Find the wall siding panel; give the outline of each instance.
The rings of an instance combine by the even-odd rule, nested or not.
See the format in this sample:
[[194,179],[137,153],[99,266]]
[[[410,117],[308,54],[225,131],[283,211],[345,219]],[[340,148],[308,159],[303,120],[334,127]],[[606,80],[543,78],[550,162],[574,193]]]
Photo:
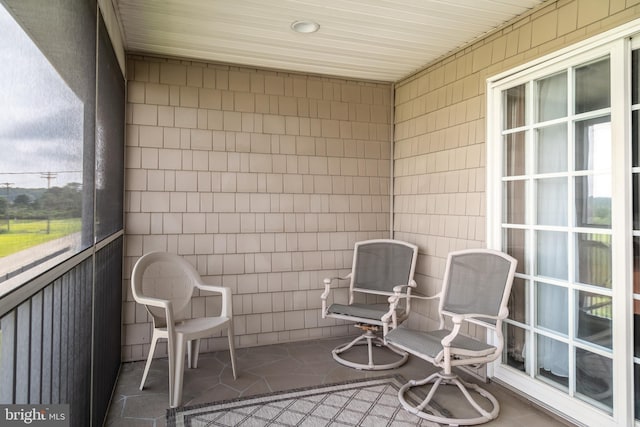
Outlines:
[[[353,332],[345,323],[320,319],[321,279],[351,268],[351,254],[355,241],[390,236],[390,189],[391,85],[153,57],[129,56],[128,61],[127,152],[125,221],[126,225],[125,265],[124,322],[123,360],[138,360],[147,357],[151,335],[150,319],[134,302],[129,291],[131,267],[142,254],[156,250],[178,253],[192,263],[207,282],[232,287],[236,342],[241,347],[342,335]],[[224,338],[216,337],[202,342],[203,352],[226,347]],[[207,314],[215,309],[197,296],[191,308],[204,307]],[[303,304],[289,304],[295,298]]]

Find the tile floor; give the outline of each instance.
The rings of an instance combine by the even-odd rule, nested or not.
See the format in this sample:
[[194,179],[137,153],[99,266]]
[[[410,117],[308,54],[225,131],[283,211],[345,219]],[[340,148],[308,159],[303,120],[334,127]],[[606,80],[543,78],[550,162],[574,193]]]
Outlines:
[[[183,405],[192,405],[271,392],[364,378],[369,378],[396,373],[407,379],[424,378],[435,369],[429,364],[419,359],[410,357],[408,362],[400,368],[384,371],[361,371],[345,367],[334,361],[331,355],[331,349],[348,340],[343,339],[326,339],[240,349],[236,351],[238,375],[237,381],[232,378],[228,351],[201,354],[198,368],[185,371],[183,395]],[[167,359],[158,359],[153,362],[143,392],[138,389],[145,362],[126,363],[122,366],[105,425],[110,426],[135,427],[139,426],[158,427],[165,426],[165,415],[168,403]],[[502,406],[498,419],[484,425],[488,426],[547,427],[571,425],[551,415],[495,383],[485,385],[496,397]],[[376,360],[384,361],[386,354],[378,353]],[[447,397],[437,403],[447,408]],[[350,351],[358,352],[366,348],[362,347]]]

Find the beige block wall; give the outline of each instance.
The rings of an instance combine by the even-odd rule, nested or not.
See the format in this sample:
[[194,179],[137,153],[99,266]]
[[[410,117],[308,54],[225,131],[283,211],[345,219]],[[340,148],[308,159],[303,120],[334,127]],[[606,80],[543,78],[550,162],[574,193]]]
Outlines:
[[[486,134],[486,80],[490,77],[640,17],[640,0],[560,0],[547,2],[484,38],[446,57],[396,85],[395,108],[394,175],[394,237],[419,244],[420,250],[416,278],[421,292],[431,295],[439,290],[448,252],[453,250],[486,246]],[[418,326],[429,327],[435,318],[436,306],[417,303],[414,309],[422,315],[410,319]]]
[[[129,277],[133,264],[144,253],[158,250],[179,253],[192,263],[208,283],[229,286],[233,292],[233,307],[237,347],[242,347],[347,334],[352,331],[346,324],[320,318],[321,279],[350,270],[353,244],[358,240],[389,237],[390,229],[391,85],[353,81],[211,64],[130,55],[127,66],[128,80],[127,131],[126,143],[125,270],[123,312],[123,360],[138,360],[147,356],[152,327],[146,311],[132,300]],[[197,295],[189,309],[194,316],[215,312],[215,299]],[[202,342],[203,351],[226,348],[224,336]]]

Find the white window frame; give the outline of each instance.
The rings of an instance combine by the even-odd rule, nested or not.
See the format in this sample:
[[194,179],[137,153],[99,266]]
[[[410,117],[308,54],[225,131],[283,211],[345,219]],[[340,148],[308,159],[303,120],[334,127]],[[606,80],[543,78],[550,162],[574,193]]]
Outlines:
[[613,324],[613,415],[598,409],[561,391],[534,379],[530,375],[505,366],[499,360],[489,367],[488,375],[518,390],[522,390],[535,400],[554,411],[588,425],[611,426],[640,424],[634,421],[633,356],[633,309],[632,214],[630,91],[631,73],[631,49],[640,47],[640,43],[632,43],[631,36],[640,32],[640,18],[574,45],[570,46],[508,71],[489,78],[487,84],[487,247],[502,250],[502,152],[501,148],[502,104],[501,93],[503,89],[550,74],[555,70],[610,54],[611,69],[621,74],[611,74],[612,163],[611,174],[613,188],[612,197],[612,281],[615,285],[612,289],[614,319]]

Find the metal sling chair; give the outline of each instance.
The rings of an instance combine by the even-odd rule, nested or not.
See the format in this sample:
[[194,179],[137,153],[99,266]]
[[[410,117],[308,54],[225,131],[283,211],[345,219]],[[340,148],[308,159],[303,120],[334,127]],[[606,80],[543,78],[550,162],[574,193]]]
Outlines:
[[[401,388],[398,394],[402,406],[408,411],[425,419],[439,423],[457,425],[469,425],[485,423],[496,418],[499,412],[499,404],[495,397],[477,385],[463,381],[452,371],[452,367],[465,365],[480,366],[498,358],[503,348],[502,322],[508,315],[507,304],[518,260],[504,253],[487,249],[476,249],[453,252],[448,256],[441,293],[432,297],[412,297],[426,299],[439,298],[439,310],[440,324],[439,329],[425,332],[401,327],[393,330],[385,335],[386,342],[425,360],[442,369],[422,380],[411,380]],[[469,418],[456,418],[428,412],[427,406],[436,395],[439,385],[456,385],[477,415]],[[496,339],[494,345],[460,334],[461,328],[466,322],[478,325],[494,332]],[[407,393],[413,387],[427,386],[432,383],[425,399],[417,405],[410,403]],[[475,400],[467,389],[472,389],[489,401],[492,408],[486,409]]]
[[[334,359],[345,366],[366,370],[380,370],[394,368],[404,363],[408,357],[407,353],[385,344],[383,338],[375,334],[380,330],[387,331],[405,320],[409,316],[411,291],[416,285],[413,278],[418,250],[417,246],[406,242],[388,239],[378,239],[359,242],[355,244],[353,261],[351,273],[343,278],[324,278],[325,292],[321,295],[322,303],[322,317],[356,322],[355,326],[363,330],[363,334],[346,344],[339,346],[332,351]],[[337,279],[350,279],[348,304],[333,303],[329,307],[327,303],[331,289],[331,283]],[[385,346],[400,356],[400,359],[386,364],[375,364],[373,360],[373,344],[380,346]],[[346,359],[342,354],[353,347],[365,343],[368,347],[368,363],[361,363]],[[391,311],[387,298],[397,294],[403,301]],[[367,303],[367,297],[374,299],[377,295],[386,297],[383,303]],[[366,302],[356,302],[357,296]]]

